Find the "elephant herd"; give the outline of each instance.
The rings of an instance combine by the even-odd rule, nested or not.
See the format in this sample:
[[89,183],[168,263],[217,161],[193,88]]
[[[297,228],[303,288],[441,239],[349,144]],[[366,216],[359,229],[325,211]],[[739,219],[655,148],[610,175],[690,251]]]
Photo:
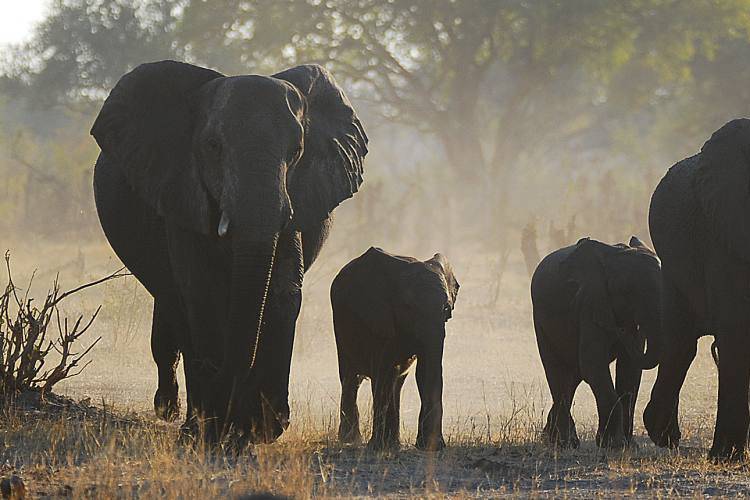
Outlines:
[[[105,101],[91,131],[101,149],[94,171],[94,192],[101,225],[114,251],[154,298],[151,347],[159,378],[154,404],[158,416],[173,421],[180,413],[176,372],[179,356],[183,357],[187,394],[184,436],[241,444],[274,441],[289,424],[288,386],[295,327],[301,304],[303,275],[315,261],[330,231],[332,210],[359,190],[369,138],[348,99],[330,74],[318,65],[302,65],[271,76],[226,76],[215,71],[173,60],[142,64],[121,78]],[[627,244],[610,245],[586,238],[543,259],[532,277],[531,290],[536,337],[553,401],[543,433],[553,445],[578,447],[579,442],[570,410],[575,389],[584,380],[594,391],[599,418],[596,442],[601,447],[620,448],[632,442],[636,398],[643,369],[660,368],[642,420],[656,445],[674,447],[679,444],[678,397],[701,335],[714,334],[719,372],[718,413],[710,458],[743,459],[749,425],[750,329],[750,120],[732,120],[713,134],[700,153],[673,166],[655,189],[648,221],[655,253],[634,236]],[[435,451],[445,446],[442,434],[442,362],[446,323],[455,307],[459,286],[449,261],[440,253],[425,262],[372,247],[340,270],[330,289],[342,391],[339,439],[355,443],[361,440],[356,394],[363,377],[372,379],[374,420],[370,446],[380,449],[399,446],[399,396],[408,370],[414,361],[421,405],[416,446]],[[614,384],[608,367],[616,359]]]
[[[750,119],[735,119],[716,131],[697,154],[672,166],[653,192],[649,213],[649,226],[655,253],[634,237],[628,245],[608,245],[587,239],[552,253],[540,263],[532,279],[533,315],[538,344],[553,399],[545,430],[548,440],[561,446],[577,446],[578,440],[570,411],[572,397],[581,380],[587,381],[594,393],[599,417],[596,439],[599,446],[622,447],[632,438],[635,399],[640,385],[640,370],[660,366],[642,419],[651,440],[660,447],[677,447],[681,437],[678,422],[679,395],[688,370],[696,354],[698,338],[709,334],[715,337],[712,353],[719,372],[718,408],[713,443],[708,456],[714,460],[743,460],[750,423],[748,392],[750,381]],[[614,386],[607,366],[616,359],[616,378]]]

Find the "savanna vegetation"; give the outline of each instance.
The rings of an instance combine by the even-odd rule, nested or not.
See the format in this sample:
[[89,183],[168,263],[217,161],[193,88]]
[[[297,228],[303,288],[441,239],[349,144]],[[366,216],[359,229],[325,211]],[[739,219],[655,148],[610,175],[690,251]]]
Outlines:
[[[227,74],[272,73],[305,61],[326,65],[346,90],[371,136],[362,191],[338,208],[332,236],[315,268],[307,275],[292,370],[292,428],[277,444],[261,446],[241,458],[220,457],[176,445],[177,427],[154,421],[150,407],[156,379],[148,348],[151,299],[133,278],[122,278],[82,292],[68,307],[70,317],[103,309],[75,352],[83,352],[99,335],[103,339],[87,354],[93,363],[80,376],[60,382],[54,390],[71,398],[26,401],[3,410],[2,473],[19,472],[32,493],[42,495],[203,498],[265,490],[301,497],[316,495],[474,496],[518,493],[555,496],[748,494],[750,484],[740,468],[706,463],[715,411],[715,369],[704,340],[683,392],[682,419],[686,445],[678,453],[656,450],[636,417],[637,450],[605,455],[594,446],[595,414],[587,387],[573,410],[583,442],[581,450],[558,452],[544,446],[539,435],[550,401],[535,346],[528,291],[529,271],[551,250],[587,235],[609,242],[627,241],[632,233],[648,240],[646,217],[651,191],[669,166],[698,150],[710,133],[731,118],[750,115],[750,4],[747,0],[499,1],[337,0],[51,0],[47,16],[26,44],[1,48],[0,63],[0,250],[11,249],[18,284],[38,270],[30,296],[42,297],[58,272],[64,290],[120,268],[99,229],[91,189],[92,166],[99,151],[88,130],[104,98],[120,76],[143,61],[173,58],[207,66]],[[425,259],[439,250],[450,257],[462,287],[445,346],[446,451],[434,456],[406,446],[399,454],[377,455],[335,443],[339,389],[327,289],[338,268],[372,245]],[[404,444],[414,441],[418,396],[410,379],[404,393]],[[640,416],[655,374],[645,372],[637,412]]]

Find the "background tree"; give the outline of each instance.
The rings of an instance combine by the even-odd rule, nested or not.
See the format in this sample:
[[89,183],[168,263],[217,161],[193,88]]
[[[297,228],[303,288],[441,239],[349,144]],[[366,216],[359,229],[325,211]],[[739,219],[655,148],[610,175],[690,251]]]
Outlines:
[[[141,62],[174,56],[230,73],[270,73],[303,61],[327,65],[344,84],[366,117],[373,139],[368,176],[389,181],[377,203],[402,210],[410,224],[470,218],[467,229],[482,233],[490,218],[520,231],[519,221],[532,214],[563,224],[577,212],[579,225],[621,240],[623,230],[644,234],[647,198],[666,166],[696,150],[711,131],[735,115],[747,114],[750,97],[744,78],[750,75],[750,0],[624,0],[616,3],[591,0],[465,0],[461,1],[373,0],[228,0],[220,3],[197,0],[56,0],[31,42],[15,49],[4,65],[3,93],[13,101],[27,99],[29,106],[75,109],[85,132],[98,103],[120,75]],[[436,195],[445,202],[433,209],[415,210],[405,205],[433,206]],[[38,128],[24,122],[24,114],[15,104],[21,124],[39,135]],[[449,239],[460,240],[466,235],[448,228]],[[48,133],[39,142],[61,140]]]

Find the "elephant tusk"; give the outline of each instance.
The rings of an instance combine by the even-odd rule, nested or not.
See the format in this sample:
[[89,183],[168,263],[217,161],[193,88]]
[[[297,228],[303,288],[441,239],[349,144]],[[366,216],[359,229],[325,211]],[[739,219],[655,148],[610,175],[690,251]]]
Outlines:
[[229,217],[225,211],[222,211],[222,213],[218,228],[218,236],[223,237],[227,234],[230,222]]
[[715,338],[712,344],[711,345],[711,354],[715,364],[718,369],[719,365],[719,354],[718,343],[718,339]]

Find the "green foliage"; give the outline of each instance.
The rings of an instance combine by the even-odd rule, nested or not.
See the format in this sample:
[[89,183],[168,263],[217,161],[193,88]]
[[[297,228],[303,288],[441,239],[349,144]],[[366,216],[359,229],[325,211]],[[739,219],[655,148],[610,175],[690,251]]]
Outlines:
[[174,57],[172,29],[175,21],[173,14],[179,2],[167,0],[155,2],[141,2],[134,0],[54,0],[50,8],[50,14],[36,30],[34,38],[25,46],[17,48],[15,56],[6,71],[6,75],[27,84],[25,96],[33,96],[32,104],[48,106],[63,102],[100,101],[124,72],[139,62]]

